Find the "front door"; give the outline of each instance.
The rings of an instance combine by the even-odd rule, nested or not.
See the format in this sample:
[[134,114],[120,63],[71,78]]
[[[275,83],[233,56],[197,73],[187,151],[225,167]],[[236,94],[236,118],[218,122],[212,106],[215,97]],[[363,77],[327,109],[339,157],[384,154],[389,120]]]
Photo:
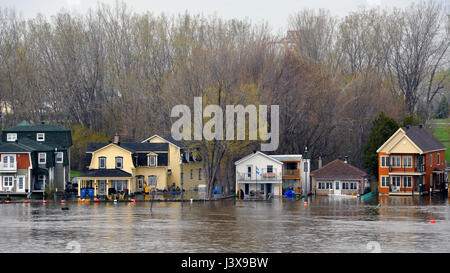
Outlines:
[[334,194],[336,195],[340,195],[341,193],[341,182],[339,181],[335,181],[334,184]]

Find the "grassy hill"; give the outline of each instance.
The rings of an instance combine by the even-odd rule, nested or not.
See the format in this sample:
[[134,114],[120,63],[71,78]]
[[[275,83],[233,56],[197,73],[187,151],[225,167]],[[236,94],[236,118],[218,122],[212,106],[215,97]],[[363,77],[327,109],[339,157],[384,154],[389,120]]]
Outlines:
[[450,118],[446,118],[448,119],[433,119],[430,123],[430,129],[437,138],[442,141],[445,146],[447,147],[446,154],[445,159],[446,157],[447,164],[450,164]]

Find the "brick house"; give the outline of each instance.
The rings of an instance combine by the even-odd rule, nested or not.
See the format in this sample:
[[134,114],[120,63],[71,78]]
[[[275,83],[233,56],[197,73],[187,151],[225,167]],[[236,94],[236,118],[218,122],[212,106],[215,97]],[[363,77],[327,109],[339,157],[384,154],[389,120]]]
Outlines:
[[399,129],[377,150],[378,156],[378,165],[379,195],[404,195],[421,194],[440,191],[445,189],[445,178],[444,174],[445,166],[445,153],[446,147],[426,128],[422,125],[417,126],[407,126]]

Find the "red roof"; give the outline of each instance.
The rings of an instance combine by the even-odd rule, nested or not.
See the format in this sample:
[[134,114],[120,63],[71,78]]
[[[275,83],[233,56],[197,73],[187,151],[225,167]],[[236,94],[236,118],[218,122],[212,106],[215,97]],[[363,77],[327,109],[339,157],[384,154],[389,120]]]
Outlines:
[[362,178],[367,176],[367,174],[361,170],[339,159],[337,159],[327,164],[321,168],[311,172],[311,176],[313,176],[317,179],[333,179],[347,180],[345,179],[352,180],[358,180]]

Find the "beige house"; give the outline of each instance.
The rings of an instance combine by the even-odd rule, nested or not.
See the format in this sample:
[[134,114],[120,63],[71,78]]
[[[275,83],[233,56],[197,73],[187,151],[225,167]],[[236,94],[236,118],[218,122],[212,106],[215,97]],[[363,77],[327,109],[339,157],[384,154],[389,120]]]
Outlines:
[[168,147],[169,159],[169,166],[168,185],[170,186],[174,184],[181,188],[181,171],[183,167],[183,188],[187,190],[192,190],[197,189],[199,184],[206,184],[205,179],[203,163],[201,158],[200,151],[191,149],[180,141],[176,141],[169,135],[162,137],[158,135],[154,135],[141,142],[144,143],[166,143],[170,146]]
[[147,188],[159,190],[164,190],[169,188],[169,183],[170,171],[172,167],[169,163],[170,156],[169,151],[169,145],[166,143],[139,143],[133,142],[121,143],[118,136],[117,135],[112,143],[87,143],[86,160],[88,171],[79,178],[78,195],[82,197],[89,196],[109,196],[117,193],[126,194],[132,194],[142,192]]

